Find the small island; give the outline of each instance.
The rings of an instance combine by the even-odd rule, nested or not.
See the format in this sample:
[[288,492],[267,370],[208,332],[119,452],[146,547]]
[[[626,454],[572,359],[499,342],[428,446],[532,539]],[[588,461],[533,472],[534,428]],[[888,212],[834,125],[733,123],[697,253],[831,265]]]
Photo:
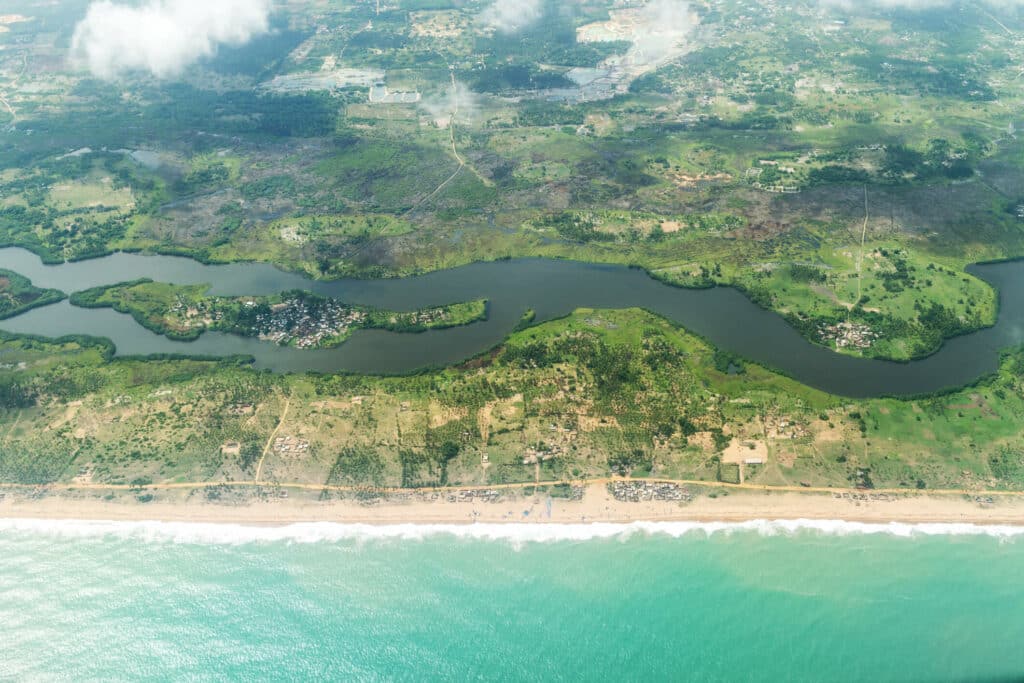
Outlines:
[[398,332],[415,333],[470,324],[487,319],[488,302],[484,299],[407,312],[388,311],[371,307],[349,305],[341,301],[298,290],[267,297],[220,297],[207,295],[209,285],[181,286],[144,280],[105,286],[72,294],[72,305],[88,308],[109,307],[132,316],[147,329],[175,340],[193,341],[206,331],[219,331],[271,341],[280,345],[306,349],[332,348],[341,345],[358,329],[383,329]]
[[8,270],[0,269],[0,319],[9,318],[23,313],[30,309],[51,304],[61,300],[65,297],[64,293],[54,289],[45,289],[34,287],[30,280],[21,275]]

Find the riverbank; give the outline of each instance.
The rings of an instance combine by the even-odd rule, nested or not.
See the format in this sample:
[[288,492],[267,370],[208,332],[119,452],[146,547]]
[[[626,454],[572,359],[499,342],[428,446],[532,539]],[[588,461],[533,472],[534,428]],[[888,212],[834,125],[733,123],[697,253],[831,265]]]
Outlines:
[[132,497],[105,499],[96,494],[80,492],[6,491],[0,499],[0,519],[146,521],[212,523],[270,526],[311,522],[324,522],[381,525],[410,524],[554,524],[658,522],[736,523],[757,520],[837,520],[875,524],[964,524],[1024,526],[1024,494],[1014,496],[907,494],[759,492],[744,490],[727,493],[719,490],[696,492],[685,490],[684,500],[650,500],[633,502],[616,498],[604,484],[587,485],[578,500],[503,492],[491,498],[481,492],[468,498],[451,493],[420,492],[369,500],[344,499],[320,500],[311,495],[235,498],[232,502],[212,501],[185,491],[170,491],[151,502],[141,503]]
[[[923,359],[903,364],[844,355],[810,342],[782,317],[759,306],[733,288],[685,289],[658,281],[645,272],[623,267],[538,259],[478,263],[398,280],[313,280],[263,264],[204,265],[187,258],[120,253],[92,261],[44,267],[34,255],[18,248],[0,250],[0,266],[24,274],[38,286],[74,291],[109,285],[111,271],[126,281],[142,277],[184,285],[210,285],[209,296],[234,297],[274,296],[284,291],[305,290],[355,306],[407,311],[444,307],[455,301],[490,301],[487,320],[415,336],[377,330],[361,330],[339,348],[312,350],[285,347],[212,331],[191,342],[171,341],[108,309],[81,309],[66,302],[0,322],[4,331],[55,338],[82,335],[111,339],[119,356],[169,355],[251,357],[256,367],[284,373],[306,372],[392,375],[457,364],[503,342],[521,322],[523,312],[532,309],[538,322],[557,320],[581,309],[620,309],[641,308],[682,327],[720,349],[777,371],[811,387],[844,397],[921,396],[972,384],[997,369],[1000,350],[1020,344],[1024,303],[1003,298],[995,326],[949,340],[939,351]],[[1018,262],[974,268],[972,272],[998,291],[1015,291],[1024,285],[1024,268]]]

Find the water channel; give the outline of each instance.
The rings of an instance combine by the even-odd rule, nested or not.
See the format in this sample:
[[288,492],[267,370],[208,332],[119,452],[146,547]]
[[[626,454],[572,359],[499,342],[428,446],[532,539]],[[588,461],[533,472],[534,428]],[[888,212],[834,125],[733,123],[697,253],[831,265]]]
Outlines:
[[780,316],[760,308],[735,289],[723,287],[695,291],[665,285],[637,269],[559,260],[529,259],[481,263],[404,279],[317,281],[264,264],[205,265],[189,258],[119,253],[98,259],[50,266],[23,248],[0,249],[0,267],[25,275],[37,286],[71,292],[145,277],[179,285],[210,284],[210,294],[226,296],[267,295],[300,288],[349,303],[405,311],[483,298],[490,302],[488,319],[471,325],[417,334],[403,334],[377,330],[360,330],[338,349],[302,350],[224,333],[208,332],[195,342],[176,342],[148,331],[127,315],[110,310],[72,307],[67,301],[40,308],[0,322],[0,330],[53,337],[80,334],[110,338],[121,355],[176,354],[209,356],[252,355],[256,367],[282,371],[343,371],[378,374],[403,373],[424,367],[454,364],[503,341],[530,308],[540,322],[568,314],[577,308],[643,308],[665,317],[722,348],[781,371],[811,386],[843,396],[913,395],[966,384],[997,367],[999,350],[1024,341],[1024,261],[972,266],[970,272],[992,284],[1000,293],[1000,313],[996,326],[947,341],[938,353],[917,362],[898,363],[849,357],[809,343]]

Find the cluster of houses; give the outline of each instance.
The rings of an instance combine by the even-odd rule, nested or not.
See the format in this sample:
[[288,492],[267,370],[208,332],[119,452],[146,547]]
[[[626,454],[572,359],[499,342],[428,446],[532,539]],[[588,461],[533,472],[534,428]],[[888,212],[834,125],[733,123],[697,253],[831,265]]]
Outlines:
[[[387,321],[372,320],[368,311],[347,305],[332,299],[307,298],[296,296],[269,307],[260,307],[243,325],[246,329],[242,332],[256,335],[263,340],[304,349],[321,347],[331,342],[337,343],[345,338],[351,330],[371,326],[382,326],[400,330],[409,328],[418,329],[434,326],[450,317],[450,311],[444,307],[434,308],[405,313],[393,313]],[[260,306],[254,299],[242,302],[243,308],[256,309]],[[221,319],[220,311],[212,311],[216,321]]]
[[833,492],[832,497],[838,500],[843,499],[853,501],[865,501],[888,502],[894,502],[900,498],[896,494],[876,493],[860,493],[859,492]]
[[448,320],[451,312],[446,308],[442,307],[438,307],[407,313],[397,313],[392,316],[391,322],[396,325],[418,328],[431,326]]
[[608,485],[609,492],[617,501],[626,502],[668,501],[685,502],[692,500],[693,494],[678,484],[667,482],[621,481],[614,481]]
[[536,464],[540,462],[551,460],[564,453],[564,447],[557,445],[538,444],[537,448],[530,447],[525,450],[523,455],[522,464],[527,465]]
[[469,490],[463,490],[450,494],[446,497],[446,501],[450,503],[461,502],[496,502],[500,499],[501,494],[498,490],[492,489],[473,489]]
[[834,344],[837,349],[845,348],[860,349],[868,349],[880,336],[867,325],[848,321],[831,324],[823,324],[818,327],[819,336],[822,341]]
[[223,312],[205,301],[190,301],[178,295],[170,310],[170,317],[178,318],[178,326],[184,329],[190,329],[199,325],[204,326],[223,320]]
[[[781,181],[782,175],[793,176],[796,172],[796,168],[780,165],[778,161],[766,160],[759,160],[759,167],[748,168],[745,175],[748,179],[752,179],[752,186],[762,191],[780,194],[795,194],[801,191],[800,186],[794,182],[786,183]],[[771,168],[776,172],[771,176],[777,181],[773,182],[764,182],[765,168]]]
[[[262,312],[257,315],[255,326],[261,339],[268,340],[283,345],[293,345],[299,348],[314,348],[320,346],[326,341],[343,336],[354,327],[360,327],[365,323],[367,315],[364,311],[350,307],[333,300],[318,300],[314,303],[300,298],[293,298],[271,307],[268,312]],[[253,301],[246,304],[256,306]]]
[[765,418],[765,430],[768,436],[772,438],[783,439],[797,439],[805,437],[809,434],[805,426],[790,418],[769,416]]
[[280,436],[275,439],[273,446],[273,450],[278,453],[288,455],[298,455],[306,453],[310,447],[310,441],[291,436]]

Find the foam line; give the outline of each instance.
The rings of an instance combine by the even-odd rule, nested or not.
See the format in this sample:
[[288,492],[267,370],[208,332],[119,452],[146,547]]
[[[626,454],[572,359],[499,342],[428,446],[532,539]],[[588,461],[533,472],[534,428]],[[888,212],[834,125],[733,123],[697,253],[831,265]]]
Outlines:
[[623,539],[638,535],[678,538],[691,535],[709,537],[720,534],[755,533],[761,536],[781,536],[805,533],[834,536],[882,534],[906,538],[926,536],[984,536],[1009,539],[1024,535],[1024,526],[979,525],[963,523],[866,523],[837,520],[754,520],[743,522],[648,522],[571,524],[402,524],[380,525],[333,523],[299,523],[281,526],[253,526],[234,524],[140,521],[0,519],[0,536],[14,534],[47,535],[65,538],[115,537],[146,542],[218,545],[238,545],[254,543],[310,543],[388,539],[421,540],[441,536],[473,540],[506,541],[516,544],[614,539]]

